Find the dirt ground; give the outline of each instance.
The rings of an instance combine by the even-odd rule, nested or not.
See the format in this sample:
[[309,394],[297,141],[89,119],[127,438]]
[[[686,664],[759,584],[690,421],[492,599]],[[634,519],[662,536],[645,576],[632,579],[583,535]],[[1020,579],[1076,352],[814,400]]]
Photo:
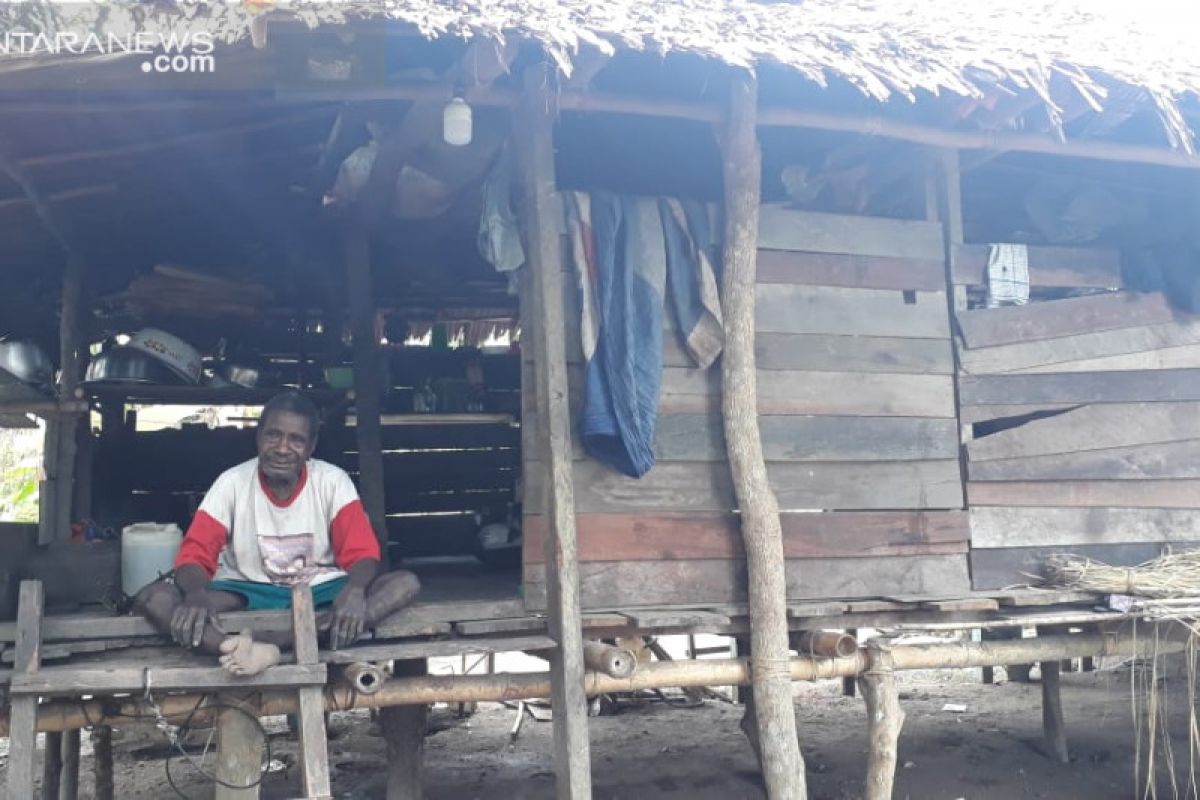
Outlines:
[[[1135,797],[1133,766],[1135,750],[1129,670],[1115,669],[1100,672],[1063,674],[1064,702],[1069,725],[1072,762],[1058,767],[1042,754],[1040,686],[1011,682],[983,686],[978,671],[903,674],[902,704],[908,716],[901,739],[895,798],[909,800],[1051,800]],[[710,699],[697,707],[676,707],[660,701],[628,704],[615,714],[591,719],[595,796],[602,800],[646,798],[717,800],[764,797],[750,749],[738,729],[741,708]],[[473,798],[551,799],[553,795],[551,722],[528,718],[515,741],[508,735],[516,711],[498,704],[485,704],[472,716],[460,719],[450,707],[435,708],[424,755],[429,800],[467,800]],[[860,796],[866,756],[865,714],[861,700],[842,696],[840,681],[798,685],[797,707],[813,800],[851,800]],[[384,744],[366,711],[334,714],[330,746],[336,797],[364,799],[384,797]],[[117,796],[123,799],[176,797],[164,780],[165,749],[156,733],[125,731],[117,744]],[[281,717],[266,721],[275,770],[265,776],[263,798],[291,798],[299,782],[295,741]],[[210,798],[211,790],[189,765],[174,758],[171,766],[186,797]],[[1183,715],[1177,715],[1175,749],[1185,763],[1187,749]],[[85,740],[81,797],[90,797],[90,749]],[[1169,783],[1163,781],[1159,797],[1173,797]],[[1176,710],[1187,703],[1182,695],[1172,702]]]

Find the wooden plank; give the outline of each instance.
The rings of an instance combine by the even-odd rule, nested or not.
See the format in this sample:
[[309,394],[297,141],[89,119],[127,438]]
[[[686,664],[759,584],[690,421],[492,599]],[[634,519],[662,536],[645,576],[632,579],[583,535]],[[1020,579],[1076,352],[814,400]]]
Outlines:
[[638,630],[646,630],[668,628],[717,628],[728,626],[731,621],[727,615],[709,610],[697,609],[641,609],[622,612]]
[[949,338],[949,319],[944,292],[882,290],[759,283],[756,288],[756,307],[755,330],[761,332],[801,334],[857,335],[914,338]]
[[[1013,589],[993,594],[998,600],[1002,607],[1024,608],[1031,607],[1042,607],[1051,605],[1078,604],[1094,605],[1101,596],[1096,593],[1056,589],[1030,588],[1026,589]],[[984,553],[996,553],[1004,551],[980,551]]]
[[[784,557],[793,558],[950,554],[965,551],[969,535],[968,515],[960,511],[916,512],[878,512],[782,513]],[[625,514],[578,514],[579,555],[581,562],[649,560],[742,559],[744,555],[736,514],[692,512]],[[544,541],[545,520],[539,516],[526,516],[523,532],[536,545]],[[544,563],[533,546],[526,550],[526,563]]]
[[935,339],[807,334],[789,334],[758,332],[755,338],[756,365],[761,370],[785,370],[888,373],[952,374],[955,369],[950,339]]
[[1138,445],[1200,439],[1200,402],[1163,403],[1145,403],[1085,405],[1051,417],[1033,420],[1022,425],[975,439],[966,446],[971,462],[1098,450]]
[[[1030,285],[1034,287],[1100,288],[1107,289],[1121,288],[1125,285],[1121,273],[1120,252],[1114,249],[1032,245],[1027,247]],[[986,270],[991,246],[987,244],[959,244],[954,247],[954,269],[952,279],[955,284],[983,287],[987,284]]]
[[963,372],[973,374],[995,374],[1033,368],[1051,367],[1055,364],[1078,362],[1165,349],[1200,343],[1200,321],[1196,317],[1180,314],[1176,320],[1162,324],[1083,333],[1073,336],[975,349],[965,349],[959,354]]
[[557,642],[548,636],[535,636],[479,638],[475,639],[460,638],[439,641],[392,643],[361,645],[334,651],[322,651],[320,660],[325,663],[353,663],[359,661],[405,660],[492,653],[551,650],[558,647]]
[[995,598],[977,597],[970,598],[958,598],[925,600],[920,602],[920,607],[926,609],[942,612],[985,611],[994,611],[999,609],[999,603]]
[[[758,412],[765,415],[812,415],[954,417],[953,381],[949,376],[905,374],[837,372],[802,372],[759,370],[758,375]],[[664,377],[660,409],[663,413],[714,413],[720,404],[715,380],[696,370],[690,370],[685,374]]]
[[1103,507],[1087,508],[1039,508],[973,507],[970,512],[971,548],[1001,548],[1055,545],[1070,546],[1075,545],[1156,542],[1186,542],[1200,540],[1200,509],[1152,509]]
[[389,492],[387,497],[386,509],[387,515],[460,511],[477,511],[494,508],[502,508],[515,499],[515,485],[502,489],[474,489],[408,494],[396,494]]
[[973,506],[1064,507],[1084,507],[1113,506],[1135,508],[1200,508],[1200,480],[1172,480],[1017,481],[975,482],[968,484],[968,496]]
[[[746,602],[746,574],[744,561],[703,560],[699,561],[639,562],[594,562],[580,565],[582,602],[588,609],[627,609],[637,606],[687,605],[707,605]],[[883,557],[860,559],[789,559],[786,567],[788,600],[866,597],[895,593],[923,593],[969,591],[966,555],[944,556]],[[525,567],[527,600],[532,607],[545,606],[545,596],[542,564]]]
[[[970,557],[972,583],[975,590],[989,590],[1036,582],[1042,574],[1044,560],[1052,554],[1070,554],[1087,557],[1113,566],[1132,567],[1157,557],[1163,553],[1163,545],[1152,543],[1137,544],[1061,545],[972,550]],[[1200,542],[1177,543],[1169,545],[1173,551],[1196,549]]]
[[970,481],[1014,481],[1045,480],[1050,481],[1103,480],[1191,479],[1200,478],[1200,440],[1126,447],[1069,454],[1059,454],[1021,458],[976,462],[969,465]]
[[[761,415],[758,420],[764,455],[768,461],[915,461],[956,458],[958,451],[958,427],[954,419],[892,417],[788,416]],[[655,448],[657,459],[664,461],[720,461],[727,457],[721,418],[717,415],[663,415],[658,419]]]
[[959,382],[961,402],[964,406],[985,404],[992,405],[1016,404],[1063,403],[1089,404],[1099,403],[1175,402],[1200,400],[1200,370],[1181,369],[1058,374],[965,376]]
[[757,253],[757,268],[756,279],[760,283],[811,285],[898,290],[918,290],[944,292],[946,288],[944,264],[941,259],[920,259],[761,249]]
[[122,666],[87,667],[69,666],[47,668],[27,675],[14,674],[9,690],[15,695],[77,695],[85,686],[89,693],[103,694],[143,692],[148,677],[151,685],[161,691],[201,690],[319,686],[326,682],[326,669],[323,664],[307,665],[285,664],[273,667],[255,676],[243,677],[232,676],[221,667],[192,667],[148,668],[140,664],[127,664]]
[[[34,796],[34,780],[37,756],[36,752],[38,699],[36,695],[27,697],[13,697],[10,704],[9,717],[9,742],[7,772],[7,797],[11,800],[23,800]],[[42,586],[39,581],[21,581],[19,592],[16,649],[13,679],[35,677],[41,668],[43,597]]]
[[[909,462],[855,462],[769,463],[768,473],[782,509],[870,510],[875,509],[955,509],[963,506],[963,491],[958,460]],[[734,501],[727,465],[721,462],[663,462],[640,479],[629,478],[591,460],[575,463],[576,509],[577,513],[663,511],[731,511]],[[525,508],[533,509],[541,502],[542,478],[533,469],[525,474]]]
[[1200,345],[1192,344],[1177,347],[1052,364],[1015,370],[1010,374],[1029,374],[1138,370],[1181,369],[1200,368]]
[[1098,331],[1174,322],[1178,318],[1161,293],[1117,292],[1031,303],[1025,305],[963,311],[957,313],[959,329],[968,348],[984,347],[1069,336]]
[[780,204],[764,204],[760,206],[758,248],[767,249],[937,260],[944,257],[940,226],[929,222],[811,212],[792,209]]
[[[331,781],[325,723],[325,707],[323,686],[302,687],[298,692],[301,777],[306,797],[319,798],[331,796]],[[299,665],[317,665],[319,655],[313,594],[310,585],[298,584],[292,587],[292,619],[294,635],[294,656]]]
[[821,601],[823,602],[789,603],[788,608],[788,616],[794,619],[799,619],[837,615],[845,612],[849,607],[847,603],[839,602]]
[[454,623],[454,630],[459,634],[465,636],[493,635],[503,633],[519,633],[537,631],[546,631],[547,621],[544,616],[528,616],[515,618],[462,621]]

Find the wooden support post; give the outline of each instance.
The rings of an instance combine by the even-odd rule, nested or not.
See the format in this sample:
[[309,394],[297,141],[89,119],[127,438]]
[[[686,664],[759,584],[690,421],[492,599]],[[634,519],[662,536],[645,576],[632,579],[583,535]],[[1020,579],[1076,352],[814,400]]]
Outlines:
[[[331,781],[324,714],[325,704],[323,688],[319,686],[307,686],[299,689],[299,730],[302,783],[308,800],[331,797]],[[318,646],[312,588],[307,584],[298,584],[292,587],[292,615],[296,664],[318,664]]]
[[45,735],[43,753],[43,773],[41,791],[42,797],[51,800],[57,800],[60,793],[60,782],[62,770],[62,761],[64,732],[50,732]]
[[728,121],[721,137],[724,186],[725,235],[722,291],[727,339],[722,359],[722,418],[747,559],[752,654],[752,685],[763,776],[771,800],[796,800],[807,797],[805,769],[798,741],[791,683],[787,667],[789,657],[787,599],[782,538],[778,505],[769,484],[758,425],[755,353],[754,348],[757,244],[761,181],[761,156],[757,136],[757,81],[749,71],[733,75]]
[[942,184],[940,211],[945,236],[948,289],[952,294],[952,312],[965,311],[967,307],[966,287],[953,285],[954,262],[957,257],[957,245],[963,244],[964,236],[962,208],[961,177],[959,162],[959,152],[955,150],[941,150],[940,155],[940,168]]
[[226,706],[218,712],[216,725],[217,739],[217,751],[215,775],[218,782],[213,795],[214,800],[257,800],[260,795],[264,741],[263,733],[258,721],[258,710],[248,702],[250,698],[231,694],[220,695],[220,701]]
[[[35,795],[33,791],[36,756],[38,700],[36,695],[18,695],[11,700],[7,784],[7,797],[11,800],[27,800]],[[14,668],[14,674],[37,672],[40,667],[41,653],[41,633],[44,599],[41,581],[22,581],[20,586]]]
[[899,702],[899,694],[895,678],[893,656],[883,647],[873,642],[867,646],[867,668],[858,679],[868,714],[868,731],[870,746],[864,800],[891,800],[897,761],[898,739],[905,717]]
[[571,427],[564,334],[566,326],[562,298],[563,247],[561,233],[562,206],[557,192],[554,163],[553,128],[555,110],[553,70],[545,63],[528,67],[523,77],[524,89],[515,113],[513,139],[516,148],[523,228],[528,267],[533,285],[534,317],[526,322],[534,347],[537,405],[540,421],[536,460],[547,473],[544,512],[550,528],[545,540],[549,632],[559,645],[551,659],[552,697],[557,794],[560,799],[591,797],[590,755],[574,509]]
[[[423,786],[423,753],[428,705],[395,705],[381,710],[380,723],[386,741],[388,768],[386,800],[420,800],[424,797]],[[394,661],[393,671],[397,677],[424,676],[427,671],[427,663],[424,659]]]
[[112,728],[106,725],[100,725],[93,728],[92,735],[94,778],[94,800],[114,800],[114,776],[113,771]]
[[346,248],[346,265],[349,314],[353,340],[353,352],[357,443],[359,472],[358,488],[365,509],[379,541],[385,570],[388,562],[388,535],[385,512],[385,489],[383,469],[381,412],[382,397],[380,352],[374,326],[375,318],[368,229],[363,223],[352,223],[347,233]]
[[1060,764],[1069,764],[1069,755],[1065,731],[1065,721],[1062,706],[1060,677],[1061,661],[1041,661],[1043,733],[1049,756]]
[[551,658],[556,773],[559,798],[586,798],[591,796],[590,753],[587,725],[587,702],[583,683],[584,667],[574,513],[571,428],[567,398],[566,358],[562,335],[565,325],[561,288],[562,255],[558,221],[562,209],[555,188],[552,135],[552,71],[544,64],[526,71],[525,88],[516,123],[526,237],[533,288],[535,316],[531,323],[534,341],[537,405],[544,424],[536,447],[547,470],[546,515],[551,523],[551,535],[545,538],[550,634],[560,645]]
[[[842,695],[848,697],[856,697],[856,682],[854,678],[842,678]],[[857,639],[858,634],[858,630],[854,628],[845,629],[846,634]]]
[[[61,772],[58,796],[59,800],[76,800],[78,796],[81,737],[81,730],[74,729],[64,732],[61,748]],[[48,794],[43,791],[43,796],[49,798]]]

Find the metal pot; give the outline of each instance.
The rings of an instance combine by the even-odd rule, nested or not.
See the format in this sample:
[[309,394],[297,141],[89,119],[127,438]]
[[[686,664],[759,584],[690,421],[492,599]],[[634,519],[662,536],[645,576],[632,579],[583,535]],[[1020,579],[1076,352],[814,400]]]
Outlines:
[[84,383],[129,383],[178,385],[186,382],[177,373],[158,360],[138,350],[127,347],[114,347],[100,354],[89,364],[85,377]]
[[280,377],[277,371],[269,364],[252,359],[233,359],[219,365],[215,371],[216,376],[225,383],[246,388],[265,388],[277,386],[280,382]]
[[202,373],[202,360],[198,351],[185,341],[165,331],[154,328],[144,328],[133,334],[128,347],[142,352],[159,361],[176,373],[187,383],[198,384]]
[[0,341],[0,368],[26,383],[39,386],[53,383],[53,366],[44,351],[34,343],[23,341]]

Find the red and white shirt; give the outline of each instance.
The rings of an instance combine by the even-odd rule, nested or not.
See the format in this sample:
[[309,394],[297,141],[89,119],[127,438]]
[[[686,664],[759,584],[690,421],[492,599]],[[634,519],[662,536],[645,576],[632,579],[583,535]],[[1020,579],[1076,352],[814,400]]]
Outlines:
[[295,491],[288,500],[279,500],[267,489],[256,458],[223,472],[207,493],[183,541],[175,565],[196,564],[204,568],[212,579],[249,581],[285,585],[306,582],[315,584],[341,576],[355,563],[365,558],[380,559],[380,548],[353,483],[345,471],[327,462],[311,459],[303,466]]

